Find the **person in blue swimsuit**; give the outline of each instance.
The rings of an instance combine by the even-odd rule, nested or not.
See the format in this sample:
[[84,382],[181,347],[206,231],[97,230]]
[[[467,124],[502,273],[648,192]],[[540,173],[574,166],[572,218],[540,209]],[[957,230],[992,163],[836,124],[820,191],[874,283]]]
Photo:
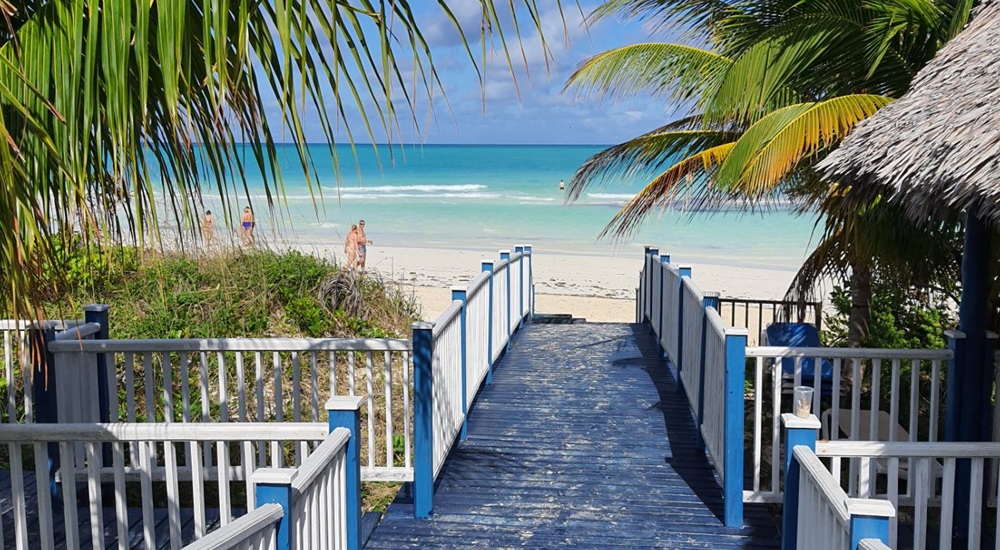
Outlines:
[[245,244],[250,246],[254,245],[254,240],[253,231],[255,223],[254,222],[254,217],[251,209],[248,205],[244,210],[243,216],[241,222],[241,241]]

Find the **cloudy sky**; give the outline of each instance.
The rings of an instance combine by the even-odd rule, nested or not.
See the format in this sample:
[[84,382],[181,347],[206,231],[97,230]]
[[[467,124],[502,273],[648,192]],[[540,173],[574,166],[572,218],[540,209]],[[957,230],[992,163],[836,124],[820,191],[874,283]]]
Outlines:
[[[544,34],[548,41],[549,56],[548,63],[536,30],[525,12],[519,12],[522,38],[519,44],[508,24],[508,41],[515,70],[513,79],[496,40],[485,66],[485,78],[482,84],[454,26],[444,15],[436,0],[410,2],[432,51],[447,103],[437,96],[431,109],[423,97],[416,114],[419,130],[406,117],[391,141],[461,144],[613,144],[656,127],[680,115],[659,101],[644,99],[621,102],[578,97],[562,91],[568,77],[583,60],[597,53],[619,46],[651,39],[651,33],[639,22],[627,22],[608,18],[587,26],[572,0],[564,0],[568,37],[559,13],[551,0],[539,2]],[[470,39],[479,42],[481,20],[479,0],[451,0],[448,4]],[[600,2],[592,0],[580,1],[585,15]],[[318,128],[307,128],[310,140],[319,141],[323,138]],[[482,45],[472,44],[473,54],[481,66]],[[363,132],[363,127],[354,120],[355,133]],[[496,3],[501,11],[507,10],[505,1]],[[355,140],[367,142],[370,138],[355,136]],[[353,118],[349,108],[348,120]]]

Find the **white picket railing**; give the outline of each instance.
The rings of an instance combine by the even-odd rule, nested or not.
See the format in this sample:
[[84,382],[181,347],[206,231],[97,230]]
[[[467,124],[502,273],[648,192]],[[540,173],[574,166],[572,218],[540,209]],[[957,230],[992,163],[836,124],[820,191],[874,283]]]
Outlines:
[[681,316],[679,309],[680,283],[681,278],[677,267],[672,264],[660,264],[659,269],[663,278],[662,286],[663,290],[662,301],[663,307],[661,332],[659,336],[660,345],[672,362],[676,362],[680,338],[678,327]]
[[[327,435],[328,425],[293,423],[263,425],[243,424],[172,424],[116,423],[109,424],[9,424],[0,426],[0,444],[6,444],[10,466],[12,499],[20,504],[13,509],[16,548],[53,547],[57,520],[66,548],[77,548],[88,535],[94,548],[105,548],[105,533],[102,484],[110,483],[114,489],[115,528],[119,541],[129,540],[129,494],[141,494],[141,522],[145,547],[154,548],[156,524],[153,482],[165,482],[165,504],[172,549],[181,547],[181,507],[193,509],[194,538],[205,536],[211,518],[206,514],[209,509],[218,509],[220,524],[224,526],[234,519],[233,498],[242,492],[235,485],[245,484],[246,508],[254,508],[253,488],[249,479],[259,463],[253,457],[262,456],[273,468],[302,462]],[[89,533],[81,533],[78,512],[77,483],[66,480],[86,482],[89,502]],[[28,521],[26,471],[33,471],[37,498],[37,523]],[[61,516],[53,515],[53,495],[50,491],[50,458],[58,460],[58,471],[55,480],[60,488]]]
[[693,410],[697,409],[698,396],[702,364],[702,356],[701,352],[703,329],[706,314],[703,302],[703,293],[690,278],[684,277],[682,281],[683,307],[683,333],[680,376],[685,391]]
[[276,548],[276,540],[279,522],[284,518],[284,510],[280,505],[271,503],[263,505],[247,513],[226,526],[216,530],[191,544],[184,546],[184,550],[271,550]]
[[501,259],[496,265],[493,272],[493,310],[491,314],[492,318],[492,356],[491,361],[495,362],[505,351],[508,340],[509,321],[507,305],[508,296],[506,279],[509,262]]
[[653,286],[651,282],[651,277],[653,276],[655,264],[654,260],[654,256],[647,253],[644,257],[644,268],[641,276],[642,286],[646,289],[643,298],[642,311],[643,319],[648,320],[652,320],[652,304],[656,301],[653,296]]
[[650,274],[651,286],[649,290],[651,302],[650,307],[650,314],[649,323],[657,337],[662,336],[663,327],[659,325],[664,308],[663,303],[663,292],[671,290],[663,287],[664,268],[659,255],[651,255],[651,262],[652,268]]
[[[725,329],[721,319],[713,308],[706,308],[707,323],[705,338],[705,361],[703,387],[704,410],[712,412],[705,415],[700,428],[705,444],[720,478],[724,481],[726,476],[731,474],[724,470],[724,456],[727,451],[725,447],[724,412],[726,408],[726,342]],[[738,472],[734,475],[742,475]]]
[[483,272],[470,283],[466,290],[466,363],[467,375],[466,402],[471,404],[485,380],[490,368],[491,361],[488,344],[489,317],[490,313],[489,308],[490,297],[489,292],[489,273]]
[[892,506],[883,501],[852,499],[846,494],[812,451],[807,447],[800,446],[793,449],[794,459],[799,465],[799,478],[796,540],[798,548],[821,550],[842,550],[851,549],[851,516],[886,517],[895,517],[895,512]]
[[464,421],[462,386],[462,346],[461,337],[462,329],[461,318],[462,302],[455,301],[435,321],[432,334],[433,344],[432,376],[434,381],[433,400],[433,477],[436,478]]
[[289,486],[291,495],[288,514],[289,528],[289,547],[293,549],[310,550],[332,550],[345,548],[347,541],[346,463],[345,452],[350,435],[348,430],[339,427],[329,435],[298,468],[270,469],[257,470],[251,477],[251,483],[256,486],[260,484],[277,484]]
[[3,377],[5,383],[0,386],[0,422],[7,423],[34,422],[34,394],[32,381],[30,343],[31,334],[34,327],[46,326],[51,328],[58,334],[82,323],[76,320],[46,321],[36,324],[28,321],[0,320],[0,332],[3,336]]
[[[755,362],[746,392],[752,400],[747,407],[747,417],[752,420],[752,488],[744,492],[744,500],[750,502],[781,502],[780,478],[782,438],[780,414],[790,409],[790,386],[801,385],[803,365],[811,363],[814,374],[811,381],[815,392],[811,412],[823,421],[825,439],[937,441],[943,422],[943,387],[946,365],[953,353],[949,350],[911,350],[844,348],[748,347],[745,356]],[[826,379],[820,375],[826,364],[832,369],[832,376]],[[783,362],[793,363],[790,376],[782,366]],[[862,387],[870,389],[870,398],[862,399]]]
[[[983,505],[996,499],[996,495],[984,491],[986,476],[1000,467],[1000,443],[955,443],[849,441],[818,441],[815,455],[828,460],[831,477],[849,496],[859,498],[885,498],[912,518],[913,548],[921,550],[930,546],[943,549],[953,548],[952,531],[959,519],[955,514],[959,504],[956,500],[956,474],[959,460],[968,460],[970,493],[966,508],[968,548],[980,549],[985,529],[993,530],[993,540],[1000,541],[1000,526],[997,522],[996,508]],[[898,518],[890,520],[890,547],[896,548],[899,534]],[[850,463],[849,473],[845,474],[842,461]],[[937,513],[929,513],[931,508],[939,509]]]
[[[324,403],[331,397],[341,395],[365,397],[362,413],[362,473],[364,480],[412,481],[411,417],[411,340],[377,339],[232,339],[134,340],[58,340],[48,345],[55,357],[60,422],[99,422],[96,376],[98,354],[103,354],[114,376],[109,376],[108,405],[111,420],[134,422],[252,422],[325,421]],[[397,438],[403,438],[402,458],[397,456]]]
[[510,280],[509,297],[510,302],[508,306],[509,314],[508,322],[510,335],[516,332],[521,322],[522,316],[519,312],[520,307],[522,282],[521,278],[522,260],[522,253],[514,253],[508,266]]

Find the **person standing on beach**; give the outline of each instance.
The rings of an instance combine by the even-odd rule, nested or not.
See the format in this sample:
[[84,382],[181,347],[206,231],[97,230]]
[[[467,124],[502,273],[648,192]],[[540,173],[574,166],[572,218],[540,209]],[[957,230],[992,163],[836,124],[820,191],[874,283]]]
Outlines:
[[356,224],[352,224],[351,228],[345,240],[344,251],[347,257],[346,268],[348,269],[352,269],[357,261],[358,245],[358,237],[357,233],[358,227]]
[[214,237],[213,230],[213,223],[212,211],[207,210],[202,221],[202,232],[206,248],[210,248],[213,244]]
[[357,249],[358,253],[357,260],[357,264],[362,272],[363,272],[365,268],[367,251],[365,247],[369,244],[373,244],[373,241],[367,239],[365,231],[365,222],[363,219],[358,222],[357,237]]
[[248,205],[244,210],[241,222],[241,239],[243,243],[250,246],[254,246],[254,240],[253,231],[255,223],[254,222],[254,217],[251,209]]

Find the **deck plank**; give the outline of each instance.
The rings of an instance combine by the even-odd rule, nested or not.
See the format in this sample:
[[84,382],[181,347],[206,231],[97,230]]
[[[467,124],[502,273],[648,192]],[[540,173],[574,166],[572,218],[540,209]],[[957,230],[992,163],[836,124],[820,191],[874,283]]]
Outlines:
[[568,547],[595,548],[778,548],[781,543],[774,520],[763,507],[747,507],[745,529],[728,529],[721,523],[722,495],[709,462],[694,446],[695,430],[687,405],[646,326],[621,324],[570,324],[562,325],[527,325],[494,371],[493,384],[482,391],[469,416],[469,439],[455,446],[440,474],[434,497],[434,517],[429,520],[414,520],[408,492],[402,491],[375,530],[366,548]]

